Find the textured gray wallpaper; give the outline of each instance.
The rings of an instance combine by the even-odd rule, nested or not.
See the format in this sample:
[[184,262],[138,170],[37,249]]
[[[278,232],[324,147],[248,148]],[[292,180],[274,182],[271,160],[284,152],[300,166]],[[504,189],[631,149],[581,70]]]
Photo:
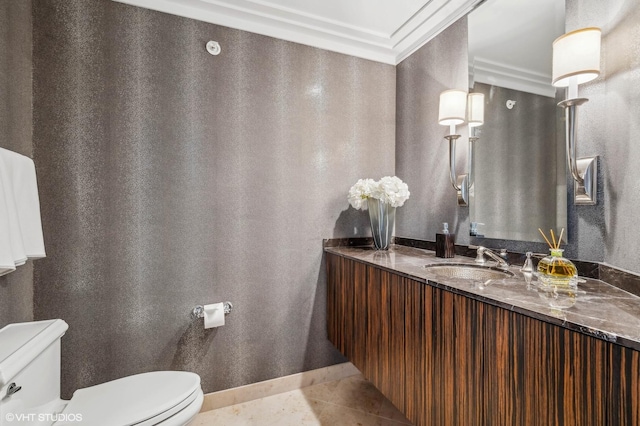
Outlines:
[[[68,397],[74,389],[131,374],[158,369],[193,370],[201,375],[206,393],[342,362],[342,358],[325,337],[325,282],[321,238],[367,235],[368,217],[347,209],[346,192],[359,177],[377,178],[394,172],[395,98],[395,67],[104,0],[34,0],[34,148],[41,186],[47,258],[35,265],[35,319],[62,318],[71,326],[63,341],[63,395]],[[188,314],[195,305],[230,300],[235,308],[224,327],[205,331],[201,322],[192,322]],[[223,53],[215,57],[204,51],[208,40],[220,41]]]
[[[442,231],[442,222],[449,222],[451,230],[457,234],[456,243],[466,244],[469,240],[468,207],[457,207],[457,194],[449,182],[449,144],[444,138],[450,128],[438,124],[439,95],[444,89],[468,89],[467,17],[456,22],[397,66],[397,89],[396,172],[399,177],[406,181],[411,192],[411,198],[403,207],[398,209],[395,235],[405,237],[435,241],[435,233]],[[467,127],[458,128],[462,135],[457,146],[458,172],[465,171],[468,147]]]
[[[32,156],[32,47],[31,0],[0,0],[0,146],[27,156]],[[33,269],[32,260],[23,265],[14,272],[0,278],[0,328],[11,322],[29,321],[33,319]]]

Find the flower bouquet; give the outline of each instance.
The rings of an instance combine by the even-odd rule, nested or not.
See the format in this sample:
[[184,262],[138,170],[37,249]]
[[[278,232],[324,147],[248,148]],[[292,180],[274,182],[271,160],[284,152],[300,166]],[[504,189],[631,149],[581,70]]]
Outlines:
[[403,181],[397,177],[386,176],[376,182],[372,179],[360,179],[349,189],[348,199],[351,206],[359,210],[368,210],[370,219],[373,239],[376,249],[381,250],[388,250],[395,221],[395,211],[397,207],[401,207],[410,196],[407,185]]

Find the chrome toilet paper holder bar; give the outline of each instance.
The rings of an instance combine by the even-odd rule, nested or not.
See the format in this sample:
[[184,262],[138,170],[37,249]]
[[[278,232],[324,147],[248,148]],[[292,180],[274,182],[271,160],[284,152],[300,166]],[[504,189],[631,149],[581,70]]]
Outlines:
[[[193,319],[203,318],[204,316],[204,306],[202,305],[196,305],[192,310],[191,315]],[[226,315],[230,314],[233,309],[233,306],[231,302],[227,301],[223,303],[224,313]]]

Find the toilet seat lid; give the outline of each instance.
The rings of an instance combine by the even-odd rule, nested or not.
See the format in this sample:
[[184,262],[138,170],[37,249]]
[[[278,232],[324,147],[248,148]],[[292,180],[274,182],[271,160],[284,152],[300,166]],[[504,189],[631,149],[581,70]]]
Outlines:
[[67,415],[82,415],[82,424],[89,424],[93,426],[131,426],[157,416],[171,409],[189,398],[200,386],[200,377],[196,374],[188,372],[163,371],[134,375],[86,388],[77,390],[63,411]]

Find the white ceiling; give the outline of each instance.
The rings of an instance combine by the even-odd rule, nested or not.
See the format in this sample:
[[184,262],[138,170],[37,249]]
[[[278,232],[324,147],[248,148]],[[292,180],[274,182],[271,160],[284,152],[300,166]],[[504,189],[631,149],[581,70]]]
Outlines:
[[455,21],[467,13],[483,0],[113,0],[124,3],[260,34],[389,64],[396,65]]

